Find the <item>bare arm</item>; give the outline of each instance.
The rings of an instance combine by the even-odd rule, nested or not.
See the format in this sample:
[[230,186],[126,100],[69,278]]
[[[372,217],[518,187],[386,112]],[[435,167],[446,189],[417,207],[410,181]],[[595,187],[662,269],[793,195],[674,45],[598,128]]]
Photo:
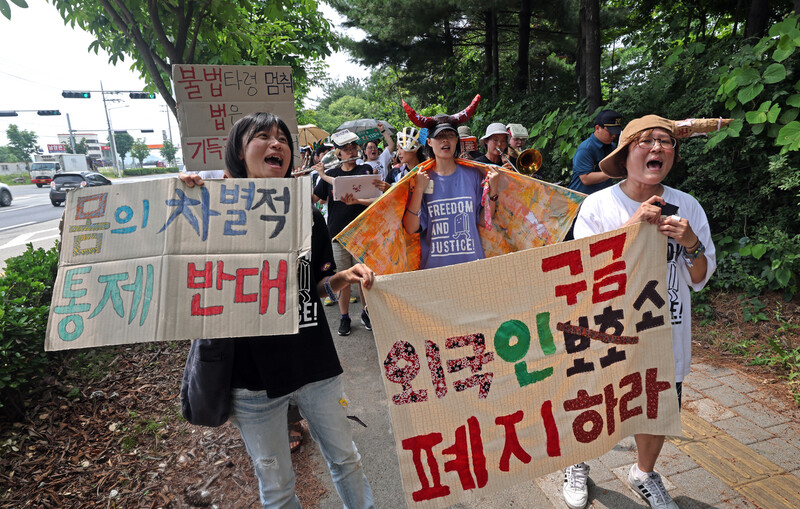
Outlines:
[[317,284],[317,294],[321,297],[327,296],[324,286],[326,280],[330,284],[332,292],[337,293],[346,286],[352,283],[357,283],[362,284],[365,289],[370,289],[374,281],[374,272],[367,267],[366,265],[359,263],[344,271],[338,272],[332,276],[321,281]]
[[421,224],[418,214],[421,210],[424,191],[427,187],[430,179],[426,172],[420,171],[416,174],[415,187],[407,203],[403,218],[403,226],[407,233],[414,233],[418,232]]

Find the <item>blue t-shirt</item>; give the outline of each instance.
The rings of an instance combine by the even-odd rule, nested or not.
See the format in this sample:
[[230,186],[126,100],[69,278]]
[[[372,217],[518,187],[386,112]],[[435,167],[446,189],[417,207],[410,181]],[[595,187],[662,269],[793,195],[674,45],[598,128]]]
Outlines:
[[474,168],[457,165],[457,170],[446,177],[430,171],[430,176],[433,183],[433,193],[423,195],[420,217],[421,232],[421,269],[441,267],[485,258],[477,228],[479,217],[483,175],[480,171]]
[[589,185],[584,185],[579,176],[588,174],[596,171],[600,171],[598,164],[605,157],[612,152],[616,145],[612,143],[607,145],[604,144],[593,134],[579,145],[573,157],[573,171],[571,180],[568,187],[573,190],[586,194],[590,194],[611,186],[615,184],[617,180],[610,178],[597,184]]

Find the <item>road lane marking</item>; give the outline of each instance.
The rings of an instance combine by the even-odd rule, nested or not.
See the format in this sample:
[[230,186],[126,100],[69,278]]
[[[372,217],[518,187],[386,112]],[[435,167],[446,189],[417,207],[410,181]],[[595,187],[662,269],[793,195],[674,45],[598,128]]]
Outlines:
[[35,222],[26,222],[28,223],[23,223],[9,226],[0,228],[0,231],[3,231],[16,228],[24,227],[30,225],[37,223]]
[[31,238],[39,234],[59,230],[56,228],[50,228],[52,229],[41,230],[34,232],[23,234],[16,237],[4,245],[0,245],[0,249],[3,249],[26,244],[29,242],[38,242],[58,238],[60,234],[49,235],[33,239]]

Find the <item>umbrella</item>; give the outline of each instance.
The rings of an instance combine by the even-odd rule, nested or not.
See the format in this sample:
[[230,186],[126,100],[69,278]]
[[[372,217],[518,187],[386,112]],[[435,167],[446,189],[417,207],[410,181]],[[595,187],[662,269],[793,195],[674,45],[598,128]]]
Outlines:
[[[365,118],[365,119],[354,120],[345,122],[338,127],[337,127],[336,131],[347,129],[357,134],[360,132],[366,131],[370,129],[377,129],[377,121],[374,119]],[[384,128],[389,131],[390,136],[394,136],[398,131],[388,122],[384,120],[379,121],[383,124]]]
[[298,126],[298,142],[301,147],[310,145],[329,136],[329,133],[313,124],[309,124],[307,125],[302,125]]

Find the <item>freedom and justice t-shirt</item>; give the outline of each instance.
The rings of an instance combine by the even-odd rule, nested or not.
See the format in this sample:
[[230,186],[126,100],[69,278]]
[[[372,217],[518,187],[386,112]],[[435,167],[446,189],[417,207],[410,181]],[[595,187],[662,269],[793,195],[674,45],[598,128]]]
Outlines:
[[433,184],[433,193],[423,195],[422,207],[420,215],[421,235],[421,269],[446,266],[485,258],[477,228],[479,217],[483,175],[480,171],[474,168],[457,165],[456,171],[452,175],[442,176],[435,172],[430,172],[430,177]]

